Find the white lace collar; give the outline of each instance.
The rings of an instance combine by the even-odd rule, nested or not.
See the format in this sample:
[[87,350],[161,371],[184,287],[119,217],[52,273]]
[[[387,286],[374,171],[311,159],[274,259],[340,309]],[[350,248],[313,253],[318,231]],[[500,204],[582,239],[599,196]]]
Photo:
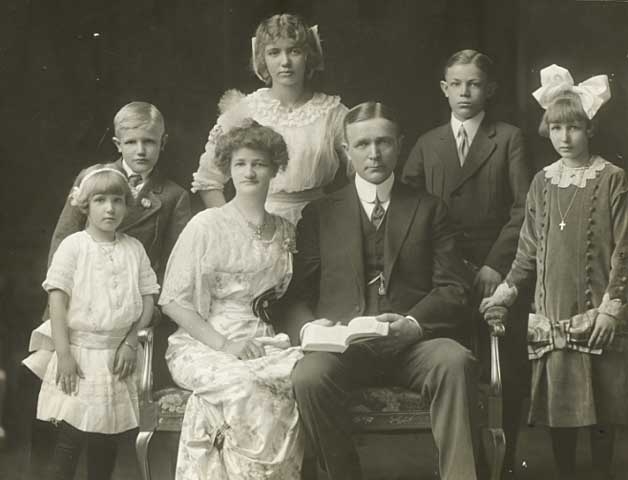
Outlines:
[[314,122],[318,119],[327,115],[330,110],[336,107],[340,104],[340,97],[328,95],[319,92],[315,92],[310,100],[298,107],[290,109],[281,105],[280,101],[271,96],[269,88],[261,88],[247,96],[247,101],[250,109],[262,123],[272,125],[278,125],[292,127],[298,127],[308,125]]
[[560,188],[565,188],[571,185],[575,185],[579,188],[584,188],[588,180],[596,178],[597,174],[602,170],[608,162],[599,156],[593,156],[589,166],[576,168],[566,166],[563,161],[562,158],[548,166],[544,167],[545,177],[550,180],[551,184],[556,185]]

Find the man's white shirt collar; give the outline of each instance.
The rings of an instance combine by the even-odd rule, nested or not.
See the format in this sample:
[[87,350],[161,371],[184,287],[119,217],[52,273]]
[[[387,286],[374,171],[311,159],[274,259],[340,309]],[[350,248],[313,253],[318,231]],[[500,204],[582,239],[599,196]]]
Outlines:
[[485,111],[482,111],[470,119],[463,121],[461,121],[455,117],[453,113],[452,113],[450,122],[454,137],[456,138],[456,142],[458,142],[457,138],[459,129],[463,124],[467,134],[469,145],[471,145],[474,139],[485,116]]
[[391,192],[394,182],[394,173],[392,173],[385,181],[378,185],[373,184],[365,180],[357,174],[355,176],[355,185],[360,202],[368,218],[371,218],[375,205],[375,200],[376,194],[379,199],[381,204],[385,211],[387,211],[390,201]]
[[383,182],[379,184],[373,184],[360,177],[357,173],[355,176],[355,184],[358,195],[362,202],[370,203],[374,203],[376,195],[385,208],[390,199],[391,192],[394,182],[394,173],[390,173],[392,174]]

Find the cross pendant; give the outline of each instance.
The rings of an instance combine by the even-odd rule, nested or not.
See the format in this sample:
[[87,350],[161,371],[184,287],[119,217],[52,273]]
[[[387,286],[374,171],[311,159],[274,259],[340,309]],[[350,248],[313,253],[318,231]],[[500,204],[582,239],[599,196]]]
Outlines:
[[559,224],[560,230],[563,231],[566,225],[567,224],[563,221],[562,220]]

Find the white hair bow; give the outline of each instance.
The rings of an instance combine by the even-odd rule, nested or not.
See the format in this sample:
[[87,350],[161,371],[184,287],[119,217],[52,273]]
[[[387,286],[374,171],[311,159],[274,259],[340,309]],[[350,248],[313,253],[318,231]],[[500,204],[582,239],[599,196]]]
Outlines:
[[[322,47],[320,38],[318,30],[318,25],[315,25],[309,28],[314,37],[316,44],[317,50],[319,54],[321,59],[319,64],[316,68],[317,71],[324,71],[323,54]],[[267,82],[266,81],[259,72],[257,67],[256,60],[256,36],[251,37],[252,64],[255,75],[263,82]]]
[[532,94],[543,109],[547,109],[557,95],[566,91],[572,91],[580,97],[583,109],[589,119],[593,118],[601,106],[607,102],[611,97],[610,88],[607,75],[600,75],[594,76],[575,86],[574,81],[568,70],[555,64],[553,64],[540,70],[541,82],[541,86],[535,91]]

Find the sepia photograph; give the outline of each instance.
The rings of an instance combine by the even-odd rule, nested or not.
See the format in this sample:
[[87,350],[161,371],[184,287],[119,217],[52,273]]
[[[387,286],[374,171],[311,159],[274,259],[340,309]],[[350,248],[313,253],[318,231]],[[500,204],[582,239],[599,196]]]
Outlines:
[[628,480],[628,0],[2,0],[0,7],[0,82],[2,198],[0,272],[0,480]]

